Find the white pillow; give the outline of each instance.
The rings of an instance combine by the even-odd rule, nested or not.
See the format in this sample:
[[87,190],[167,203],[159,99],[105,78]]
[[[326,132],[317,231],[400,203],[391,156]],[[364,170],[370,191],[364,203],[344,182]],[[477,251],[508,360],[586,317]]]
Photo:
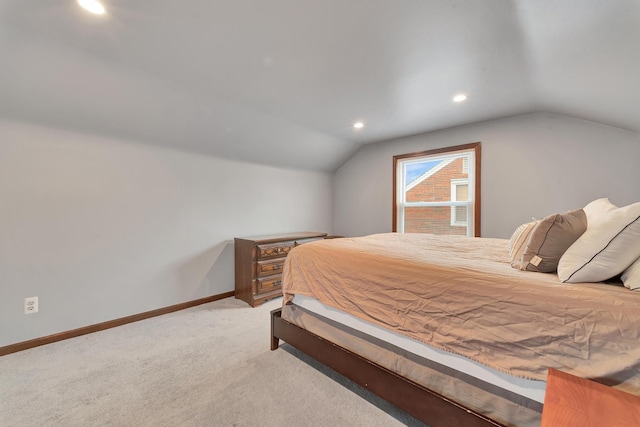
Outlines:
[[604,220],[606,220],[608,214],[619,207],[610,202],[609,198],[602,198],[593,201],[586,205],[583,209],[587,218],[588,226],[595,226],[600,223]]
[[640,257],[634,263],[623,272],[621,279],[626,287],[632,290],[640,289]]
[[608,204],[599,199],[596,203],[600,209],[594,209],[591,203],[584,208],[588,223],[586,232],[567,250],[561,258],[558,267],[558,275],[561,281],[570,283],[583,282],[597,282],[606,280],[621,273],[635,261],[640,255],[640,202],[620,208],[612,208],[612,204],[606,199]]

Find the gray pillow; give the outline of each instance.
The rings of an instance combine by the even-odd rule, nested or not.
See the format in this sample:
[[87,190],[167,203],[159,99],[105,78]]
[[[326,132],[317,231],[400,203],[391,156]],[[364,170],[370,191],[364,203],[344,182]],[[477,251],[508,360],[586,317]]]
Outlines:
[[522,270],[551,273],[556,271],[560,259],[565,252],[587,229],[587,218],[583,208],[561,214],[553,214],[541,220],[532,231],[518,267]]

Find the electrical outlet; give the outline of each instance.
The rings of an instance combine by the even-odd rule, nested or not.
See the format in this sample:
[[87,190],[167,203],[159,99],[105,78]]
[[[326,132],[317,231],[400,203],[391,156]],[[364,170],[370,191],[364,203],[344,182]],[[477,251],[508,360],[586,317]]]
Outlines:
[[38,297],[29,297],[24,299],[24,314],[30,314],[37,313],[38,311]]

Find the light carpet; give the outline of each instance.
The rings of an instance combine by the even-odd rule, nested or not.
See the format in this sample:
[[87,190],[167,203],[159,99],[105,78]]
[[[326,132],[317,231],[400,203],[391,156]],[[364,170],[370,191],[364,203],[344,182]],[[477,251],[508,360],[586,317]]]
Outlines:
[[0,426],[378,426],[425,425],[285,344],[275,351],[269,351],[269,311],[281,305],[282,299],[270,301],[255,309],[239,300],[229,298],[158,317],[0,357]]

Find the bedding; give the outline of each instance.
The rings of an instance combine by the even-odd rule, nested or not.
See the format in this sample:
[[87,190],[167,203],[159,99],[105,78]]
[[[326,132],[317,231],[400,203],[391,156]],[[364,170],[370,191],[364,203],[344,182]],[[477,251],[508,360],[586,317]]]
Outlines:
[[[491,372],[491,377],[479,378],[478,372],[464,372],[459,362],[447,359],[459,356],[440,354],[444,359],[435,357],[429,352],[425,354],[418,347],[426,345],[415,342],[408,346],[402,344],[402,337],[395,336],[401,340],[389,339],[388,334],[380,334],[370,328],[361,328],[357,322],[346,321],[342,316],[331,316],[342,313],[323,306],[318,312],[320,302],[298,294],[295,304],[285,305],[282,309],[282,318],[350,351],[363,356],[368,360],[386,368],[449,399],[462,403],[468,408],[503,424],[521,427],[538,427],[541,421],[542,405],[539,395],[544,396],[544,382],[523,380],[496,372]],[[535,400],[524,395],[535,395]],[[512,387],[504,387],[506,382]]]
[[588,283],[564,284],[553,274],[515,270],[509,264],[509,240],[416,234],[389,234],[318,241],[294,248],[286,259],[283,275],[284,304],[295,302],[295,295],[307,295],[328,306],[444,351],[454,353],[512,376],[543,381],[550,367],[584,377],[593,378],[640,395],[640,328],[640,294],[618,284]]

